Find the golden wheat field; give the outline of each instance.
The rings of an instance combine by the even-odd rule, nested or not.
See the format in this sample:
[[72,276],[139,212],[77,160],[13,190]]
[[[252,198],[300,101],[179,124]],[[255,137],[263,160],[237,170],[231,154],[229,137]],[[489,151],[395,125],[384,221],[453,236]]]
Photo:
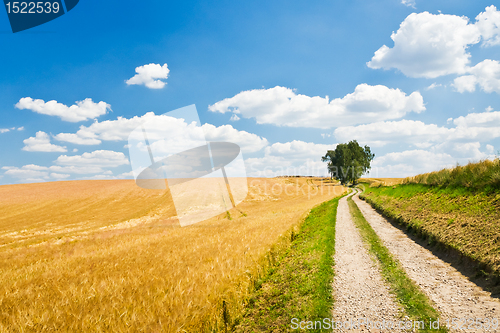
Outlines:
[[0,186],[0,332],[193,332],[216,331],[222,328],[227,317],[239,314],[255,279],[265,270],[265,262],[271,258],[273,249],[286,241],[288,234],[315,205],[341,194],[345,189],[320,179],[302,178],[282,178],[266,179],[250,178],[248,182],[249,194],[242,203],[226,213],[187,227],[179,227],[169,190],[144,190],[128,180],[104,181],[74,181]]

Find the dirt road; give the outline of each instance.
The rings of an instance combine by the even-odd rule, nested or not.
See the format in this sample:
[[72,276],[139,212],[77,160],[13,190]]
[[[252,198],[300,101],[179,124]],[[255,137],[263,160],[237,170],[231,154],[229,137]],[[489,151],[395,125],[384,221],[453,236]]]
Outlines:
[[[347,201],[347,196],[340,200],[337,212],[335,266],[334,291],[335,302],[333,316],[335,322],[349,323],[341,329],[334,330],[341,332],[380,332],[385,330],[374,328],[375,325],[361,325],[363,318],[373,322],[378,321],[395,322],[400,320],[399,310],[380,273],[377,262],[371,257],[352,220]],[[350,327],[352,321],[360,324],[357,329]],[[367,326],[372,327],[370,330]]]

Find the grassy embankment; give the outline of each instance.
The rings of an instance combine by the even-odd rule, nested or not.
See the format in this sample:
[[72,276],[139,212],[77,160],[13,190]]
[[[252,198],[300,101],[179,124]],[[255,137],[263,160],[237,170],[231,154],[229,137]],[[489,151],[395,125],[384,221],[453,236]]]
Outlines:
[[323,318],[331,318],[331,310],[333,305],[332,290],[335,238],[335,228],[336,214],[339,198],[335,198],[313,209],[302,225],[298,234],[292,234],[292,245],[276,263],[267,276],[257,282],[256,290],[251,298],[244,316],[234,332],[270,332],[278,331],[282,332],[291,331],[291,322],[293,318],[306,321],[323,320]]
[[477,263],[477,276],[481,275],[490,280],[490,284],[494,293],[500,292],[498,284],[500,272],[500,163],[498,159],[494,161],[485,161],[479,162],[405,179],[400,186],[385,186],[367,187],[361,197],[385,215],[392,218],[418,236],[428,241],[429,245],[437,245],[443,249],[450,250]]
[[170,332],[177,331],[198,332],[224,330],[239,315],[256,279],[266,273],[268,261],[273,261],[279,251],[290,243],[290,232],[314,206],[341,194],[341,188],[322,183],[322,181],[302,179],[249,179],[249,195],[237,208],[230,211],[231,221],[224,213],[192,226],[180,228],[168,190],[146,190],[138,188],[133,181],[82,181],[0,186],[0,332]]
[[368,246],[370,253],[376,257],[380,263],[381,271],[383,276],[390,286],[391,292],[395,295],[398,302],[404,309],[405,313],[411,320],[422,322],[422,327],[418,330],[421,332],[448,332],[443,326],[440,330],[424,327],[431,322],[435,322],[439,318],[439,314],[432,306],[428,298],[420,289],[406,274],[400,263],[389,252],[368,222],[366,220],[354,201],[349,197],[348,203],[353,220],[359,231],[363,240]]

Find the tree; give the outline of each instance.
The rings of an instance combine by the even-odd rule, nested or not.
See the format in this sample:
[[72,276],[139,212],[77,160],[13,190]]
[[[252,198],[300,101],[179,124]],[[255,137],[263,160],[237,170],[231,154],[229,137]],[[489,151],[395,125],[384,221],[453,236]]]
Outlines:
[[349,183],[355,184],[359,178],[371,168],[370,164],[375,155],[373,154],[368,146],[361,147],[355,139],[346,144],[338,144],[334,150],[328,150],[325,156],[321,157],[323,162],[328,162],[327,166],[331,177],[340,181],[342,185]]

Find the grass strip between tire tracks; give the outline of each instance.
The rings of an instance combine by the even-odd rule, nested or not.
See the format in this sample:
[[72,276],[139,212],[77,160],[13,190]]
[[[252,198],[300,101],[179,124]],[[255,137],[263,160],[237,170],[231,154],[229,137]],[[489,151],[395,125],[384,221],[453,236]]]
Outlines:
[[354,222],[360,232],[362,239],[369,245],[369,251],[379,260],[382,274],[388,283],[392,293],[395,295],[398,302],[404,309],[407,316],[414,321],[424,321],[425,327],[418,332],[447,332],[448,330],[443,326],[439,329],[429,329],[429,323],[438,320],[439,316],[438,312],[433,308],[428,298],[412,280],[407,276],[398,260],[393,257],[370,225],[366,220],[354,201],[349,196],[348,201],[351,214]]
[[[250,299],[245,312],[239,324],[235,328],[234,332],[297,332],[291,328],[291,319],[296,318],[300,321],[320,321],[324,318],[330,318],[333,305],[332,286],[334,274],[335,226],[338,203],[340,196],[331,200],[323,203],[312,210],[301,226],[298,234],[292,234],[292,242],[291,246],[270,270],[269,274],[259,281],[256,290]],[[307,330],[311,332],[322,330]]]

